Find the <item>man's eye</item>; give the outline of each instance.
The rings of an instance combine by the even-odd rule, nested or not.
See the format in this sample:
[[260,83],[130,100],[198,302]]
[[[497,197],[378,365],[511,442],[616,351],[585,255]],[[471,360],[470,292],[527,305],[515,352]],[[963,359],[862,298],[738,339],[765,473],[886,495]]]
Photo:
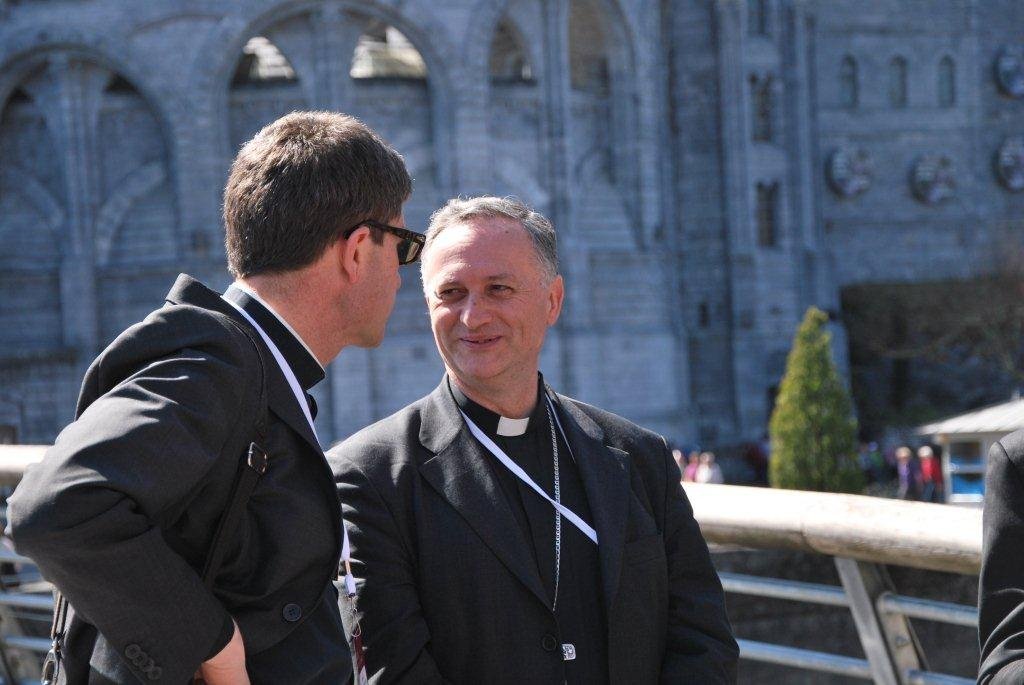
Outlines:
[[437,297],[442,300],[449,300],[453,298],[458,296],[461,292],[461,290],[457,288],[447,288],[441,290],[437,292]]
[[490,284],[490,290],[498,294],[505,294],[510,292],[513,290],[510,286],[502,284]]

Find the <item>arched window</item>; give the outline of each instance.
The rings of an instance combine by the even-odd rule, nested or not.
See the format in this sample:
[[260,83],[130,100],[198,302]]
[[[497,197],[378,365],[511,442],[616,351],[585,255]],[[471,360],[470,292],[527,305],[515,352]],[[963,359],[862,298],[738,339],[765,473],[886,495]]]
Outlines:
[[756,222],[758,246],[763,247],[776,247],[778,242],[777,208],[778,204],[778,183],[762,183],[756,185]]
[[956,101],[956,87],[955,64],[954,60],[949,56],[944,56],[940,61],[938,66],[937,83],[938,103],[940,107],[947,108],[952,107]]
[[512,24],[503,20],[497,26],[492,44],[489,65],[490,78],[493,83],[504,83],[527,82],[533,80],[533,70],[526,53],[521,36]]
[[768,13],[767,0],[747,0],[747,16],[748,34],[755,36],[768,36]]
[[373,21],[360,37],[354,52],[350,73],[353,79],[411,79],[422,80],[427,78],[427,67],[420,53],[410,41],[399,30],[380,21]]
[[570,68],[570,78],[572,89],[602,96],[608,95],[610,90],[610,72],[606,46],[606,37],[599,12],[588,2],[577,0],[571,3],[569,22]]
[[851,55],[845,55],[840,63],[839,76],[840,103],[843,108],[850,109],[856,109],[859,103],[859,80],[857,63]]
[[762,78],[752,75],[750,79],[751,93],[752,119],[752,139],[756,142],[772,142],[774,135],[772,123],[774,106],[773,99],[773,79],[770,75]]
[[898,55],[890,61],[889,68],[889,102],[892,107],[897,108],[903,108],[907,106],[907,80],[908,68],[906,59]]
[[288,83],[298,81],[295,72],[291,65],[278,48],[268,38],[261,36],[253,36],[244,47],[232,80],[232,87]]

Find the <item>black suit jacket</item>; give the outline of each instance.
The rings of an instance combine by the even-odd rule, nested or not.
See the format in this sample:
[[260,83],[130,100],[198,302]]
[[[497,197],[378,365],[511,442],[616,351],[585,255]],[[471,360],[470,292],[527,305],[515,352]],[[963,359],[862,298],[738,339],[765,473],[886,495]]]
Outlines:
[[[492,469],[498,467],[465,427],[445,381],[430,395],[345,441],[328,452],[350,533],[355,574],[360,580],[357,602],[373,682],[438,683],[563,683],[564,673],[556,622],[524,532],[518,525]],[[726,617],[722,590],[664,439],[616,416],[564,397],[556,396],[562,422],[576,459],[598,532],[602,595],[593,599],[604,603],[607,617],[610,681],[617,683],[733,683],[738,650]]]
[[993,445],[988,455],[983,520],[983,553],[979,593],[979,631],[981,658],[978,682],[996,684],[1024,684],[1024,431],[1017,431]]
[[[245,642],[252,682],[308,682],[327,673],[346,674],[349,661],[333,586],[340,550],[340,512],[329,468],[285,378],[256,331],[217,294],[187,276],[180,276],[167,298],[166,305],[120,335],[92,364],[84,381],[76,418],[62,433],[39,465],[30,468],[10,500],[10,526],[17,549],[36,560],[43,574],[65,593],[74,609],[68,633],[66,681],[74,683],[186,682],[213,648],[229,614],[237,620]],[[264,359],[269,406],[267,434],[262,444],[269,457],[268,471],[259,479],[211,593],[199,577],[216,525],[226,506],[239,462],[255,435],[254,416],[268,410],[258,401]]]

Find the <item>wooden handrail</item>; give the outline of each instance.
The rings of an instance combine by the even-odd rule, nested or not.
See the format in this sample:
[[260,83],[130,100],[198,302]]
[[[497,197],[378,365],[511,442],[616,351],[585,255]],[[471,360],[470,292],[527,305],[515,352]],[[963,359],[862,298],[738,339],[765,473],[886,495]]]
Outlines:
[[704,536],[709,542],[757,548],[790,549],[864,561],[973,575],[980,572],[982,528],[980,508],[904,501],[863,496],[723,485],[684,483],[685,488]]
[[[704,536],[709,542],[759,548],[799,550],[864,561],[973,575],[979,573],[981,557],[981,510],[976,508],[903,501],[873,497],[724,485],[685,483],[685,488]],[[1,445],[0,450],[0,485],[16,485],[27,465],[40,460],[48,446],[28,445]]]

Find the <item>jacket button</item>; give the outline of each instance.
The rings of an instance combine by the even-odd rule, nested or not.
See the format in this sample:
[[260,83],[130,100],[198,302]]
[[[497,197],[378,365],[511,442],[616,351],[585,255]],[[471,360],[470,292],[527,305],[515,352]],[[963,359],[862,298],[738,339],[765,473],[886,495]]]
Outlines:
[[551,652],[555,651],[558,645],[558,641],[553,635],[549,634],[545,634],[542,638],[541,644],[544,650]]
[[302,610],[300,606],[293,603],[289,603],[284,608],[282,614],[284,619],[289,622],[296,622],[302,617]]
[[126,646],[124,654],[127,658],[134,661],[137,658],[143,653],[139,645],[133,643]]
[[160,679],[162,675],[162,670],[159,666],[155,666],[147,671],[147,676],[150,680],[155,681]]

